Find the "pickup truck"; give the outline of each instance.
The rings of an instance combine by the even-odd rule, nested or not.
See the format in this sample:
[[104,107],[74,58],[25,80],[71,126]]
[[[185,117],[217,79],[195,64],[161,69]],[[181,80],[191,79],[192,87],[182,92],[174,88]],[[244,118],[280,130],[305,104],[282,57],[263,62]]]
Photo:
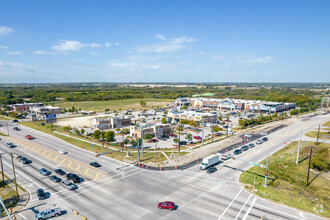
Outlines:
[[36,214],[35,219],[37,220],[41,220],[50,218],[56,216],[56,217],[60,215],[61,215],[61,210],[60,208],[56,208],[54,209],[47,209],[43,211],[40,213]]

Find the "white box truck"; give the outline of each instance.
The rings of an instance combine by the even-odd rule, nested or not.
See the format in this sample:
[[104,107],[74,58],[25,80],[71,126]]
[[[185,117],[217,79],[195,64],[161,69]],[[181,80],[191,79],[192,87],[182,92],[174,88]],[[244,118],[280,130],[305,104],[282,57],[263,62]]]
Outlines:
[[210,155],[206,157],[204,157],[202,163],[200,165],[200,169],[204,170],[213,165],[214,165],[220,161],[219,156],[217,154],[213,154],[211,155]]

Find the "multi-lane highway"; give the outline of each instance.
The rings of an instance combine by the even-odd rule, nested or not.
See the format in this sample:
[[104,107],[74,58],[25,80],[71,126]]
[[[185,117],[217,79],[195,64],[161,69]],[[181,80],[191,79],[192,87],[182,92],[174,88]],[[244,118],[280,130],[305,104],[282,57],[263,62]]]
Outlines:
[[[17,219],[34,219],[35,212],[52,207],[59,207],[68,212],[55,219],[81,219],[81,215],[77,216],[71,210],[75,210],[89,219],[221,219],[259,219],[264,215],[269,219],[322,219],[322,218],[305,212],[270,202],[255,196],[244,190],[238,181],[239,176],[243,170],[247,169],[251,166],[243,161],[235,160],[229,160],[217,166],[219,170],[211,174],[201,171],[197,165],[185,170],[161,171],[154,171],[143,169],[105,157],[96,158],[95,154],[73,146],[50,135],[19,125],[21,131],[15,131],[11,128],[15,126],[10,122],[10,137],[2,137],[0,148],[3,154],[5,172],[8,176],[12,176],[9,152],[12,151],[33,160],[32,164],[26,165],[16,162],[18,183],[30,192],[31,198],[27,206],[17,215]],[[321,115],[306,121],[297,120],[294,124],[268,135],[269,141],[241,154],[242,159],[258,162],[282,147],[284,142],[288,143],[298,138],[300,129],[308,130],[313,129],[328,119],[328,115]],[[83,182],[78,184],[78,189],[71,191],[63,188],[59,183],[55,183],[38,173],[41,166],[54,173],[55,169],[60,168],[66,171],[75,172],[84,178]],[[165,200],[174,201],[178,206],[176,211],[158,210],[157,203]],[[37,188],[43,188],[51,196],[45,200],[38,200],[36,194]],[[102,164],[102,168],[93,168],[88,165],[91,161],[96,161]],[[17,142],[17,148],[8,149],[5,142]],[[56,152],[60,149],[64,149],[69,153],[64,156]],[[29,140],[23,139],[28,133],[37,139]],[[0,129],[1,133],[7,133],[7,128],[3,125]]]

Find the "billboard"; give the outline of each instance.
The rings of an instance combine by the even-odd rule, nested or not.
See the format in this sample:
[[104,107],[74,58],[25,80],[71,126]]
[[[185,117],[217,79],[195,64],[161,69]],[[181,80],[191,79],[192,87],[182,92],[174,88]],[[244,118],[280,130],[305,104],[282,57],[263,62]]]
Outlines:
[[46,123],[56,123],[57,122],[56,118],[56,114],[46,114]]

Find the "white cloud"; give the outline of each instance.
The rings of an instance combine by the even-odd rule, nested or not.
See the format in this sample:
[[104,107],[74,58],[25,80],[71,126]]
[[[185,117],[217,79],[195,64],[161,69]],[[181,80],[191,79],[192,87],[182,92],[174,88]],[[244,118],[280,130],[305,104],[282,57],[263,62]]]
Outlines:
[[242,60],[243,63],[252,64],[258,64],[269,63],[273,61],[273,57],[269,56],[264,56],[266,57],[260,57],[248,59]]
[[0,45],[0,49],[5,49],[9,48],[9,47],[2,45]]
[[[187,47],[186,43],[191,43],[195,41],[196,41],[196,39],[184,37],[179,37],[181,38],[176,38],[169,40],[162,40],[166,42],[154,45],[147,45],[136,48],[136,51],[140,53],[158,53],[171,52],[183,49]],[[166,39],[165,37],[161,35],[161,36],[165,38],[162,39]],[[157,38],[159,38],[159,36],[156,35]]]
[[39,68],[38,65],[27,65],[22,63],[16,62],[11,62],[0,60],[0,76],[1,76],[5,77],[14,75],[17,76],[26,76],[27,73],[30,73],[35,71]]
[[105,47],[111,47],[112,45],[111,44],[107,42],[107,43],[104,44]]
[[0,26],[0,36],[6,35],[10,33],[14,32],[14,30],[8,27],[4,26]]
[[5,54],[12,55],[19,55],[23,53],[19,51],[9,51],[4,53],[7,53]]
[[97,48],[102,47],[102,44],[97,43],[93,43],[91,44],[87,44],[84,46],[88,46],[93,48]]
[[79,51],[81,48],[86,47],[86,44],[81,43],[78,41],[68,41],[62,40],[62,42],[58,45],[52,46],[52,49],[59,52],[77,51]]
[[161,40],[166,40],[166,37],[160,34],[157,34],[155,35],[156,37],[157,38]]
[[119,42],[115,42],[115,46],[119,46],[120,43]]
[[135,62],[111,62],[106,65],[113,67],[128,69],[126,68],[129,68],[136,67],[137,65],[137,63]]
[[33,54],[60,54],[58,52],[50,51],[32,51]]

